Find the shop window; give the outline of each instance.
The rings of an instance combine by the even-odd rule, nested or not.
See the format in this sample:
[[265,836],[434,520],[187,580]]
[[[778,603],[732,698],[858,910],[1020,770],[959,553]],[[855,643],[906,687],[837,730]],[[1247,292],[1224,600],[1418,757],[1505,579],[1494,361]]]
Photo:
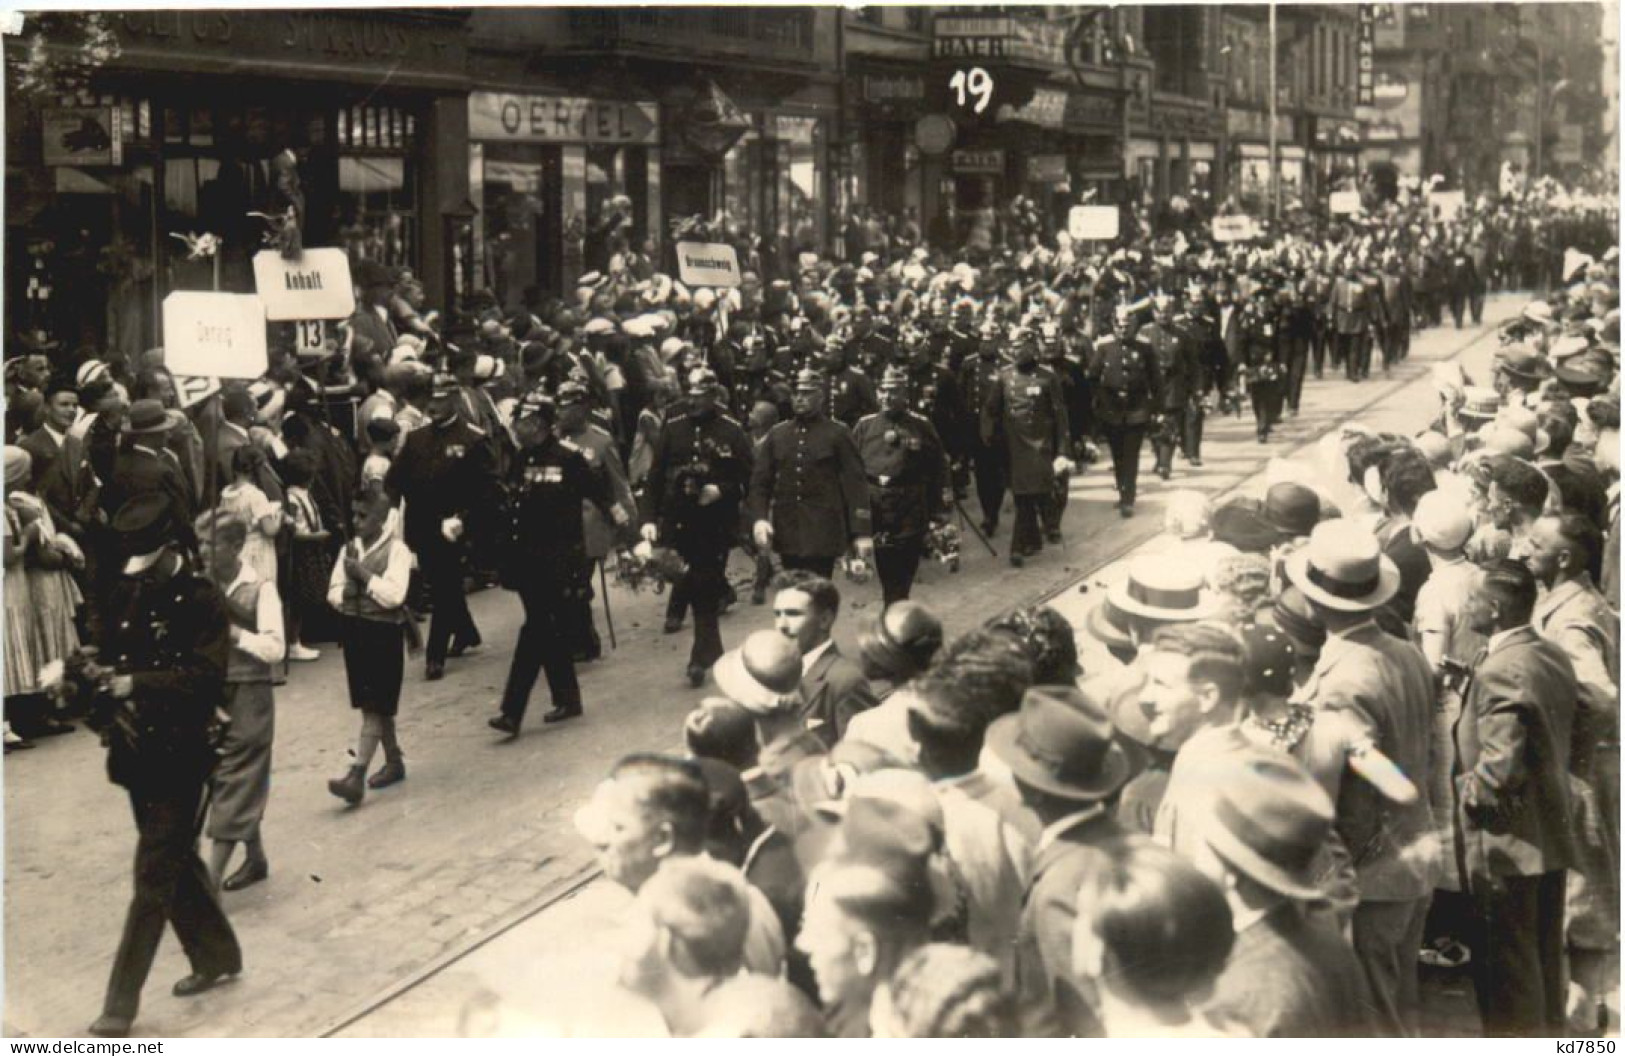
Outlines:
[[756,131],[749,131],[725,155],[723,167],[724,190],[723,209],[730,219],[753,230],[760,230],[761,220],[760,196],[756,193],[760,183],[761,167],[760,139]]
[[410,266],[417,260],[419,233],[417,206],[416,165],[412,158],[417,132],[415,116],[395,107],[357,106],[338,111],[334,123],[335,139],[339,148],[337,190],[338,238],[353,258],[371,260],[390,266]]
[[483,266],[489,287],[504,307],[513,309],[537,292],[561,293],[563,284],[561,260],[562,208],[561,148],[535,144],[492,144],[483,145],[484,155],[482,181]]
[[[589,147],[586,152],[586,182],[589,241],[594,231],[599,232],[610,252],[608,243],[624,236],[630,248],[637,249],[648,236],[648,168],[647,149],[643,147]],[[613,229],[604,226],[612,220],[611,204],[622,198],[631,208],[622,212],[625,222],[614,222]],[[596,254],[589,249],[587,267],[591,269],[607,263],[608,252],[603,263],[592,259]]]
[[774,126],[780,149],[781,166],[778,191],[778,229],[781,245],[787,245],[795,252],[820,251],[824,244],[824,156],[823,123],[819,118],[778,115]]

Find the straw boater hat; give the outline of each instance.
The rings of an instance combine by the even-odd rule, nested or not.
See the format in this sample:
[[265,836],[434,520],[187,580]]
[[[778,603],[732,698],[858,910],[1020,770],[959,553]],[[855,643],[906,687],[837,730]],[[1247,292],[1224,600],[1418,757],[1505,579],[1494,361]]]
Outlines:
[[1494,418],[1500,410],[1502,403],[1500,394],[1494,388],[1470,386],[1463,390],[1464,403],[1458,413],[1460,417],[1487,421]]
[[1393,561],[1382,553],[1375,534],[1349,521],[1339,519],[1317,525],[1307,544],[1288,557],[1285,566],[1286,576],[1311,601],[1326,608],[1347,612],[1360,612],[1374,610],[1389,601],[1399,589],[1400,575]]
[[783,700],[797,692],[801,679],[801,659],[793,641],[776,631],[762,630],[750,634],[741,646],[724,654],[713,667],[712,674],[718,687],[725,696],[753,714],[769,714],[780,709]]
[[1108,589],[1105,599],[1090,611],[1085,621],[1086,630],[1109,647],[1131,648],[1130,617],[1137,617],[1162,623],[1189,622],[1208,618],[1217,609],[1218,599],[1204,588],[1204,570],[1146,555],[1131,562],[1126,579]]

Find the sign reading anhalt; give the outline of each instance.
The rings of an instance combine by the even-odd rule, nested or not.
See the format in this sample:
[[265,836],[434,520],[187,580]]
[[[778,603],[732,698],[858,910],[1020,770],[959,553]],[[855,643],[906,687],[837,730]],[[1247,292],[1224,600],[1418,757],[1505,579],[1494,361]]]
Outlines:
[[478,141],[652,145],[659,143],[659,113],[657,104],[650,102],[630,102],[573,97],[484,92],[473,92],[469,97],[469,138]]
[[257,294],[264,303],[266,318],[272,321],[335,319],[346,318],[355,311],[354,293],[347,253],[337,248],[305,249],[299,259],[287,260],[274,250],[264,250],[254,255],[253,262]]
[[260,377],[268,368],[265,306],[258,295],[191,291],[174,291],[163,302],[165,365],[175,375],[251,379]]
[[717,243],[677,242],[676,247],[680,280],[689,287],[739,287],[741,276],[736,251],[732,245]]

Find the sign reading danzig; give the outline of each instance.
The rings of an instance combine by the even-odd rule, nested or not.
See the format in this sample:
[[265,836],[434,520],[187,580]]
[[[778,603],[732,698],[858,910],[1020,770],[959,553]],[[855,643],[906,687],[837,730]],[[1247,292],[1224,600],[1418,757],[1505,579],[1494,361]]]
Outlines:
[[221,378],[255,379],[268,370],[265,306],[258,295],[191,291],[174,291],[163,302],[165,365],[173,374]]
[[254,255],[253,264],[257,294],[264,303],[266,318],[272,321],[284,321],[346,318],[355,311],[354,293],[347,254],[338,248],[305,249],[299,259],[287,260],[274,250],[264,250]]
[[680,280],[688,286],[735,287],[740,285],[740,271],[736,251],[732,245],[719,243],[677,242],[676,247]]

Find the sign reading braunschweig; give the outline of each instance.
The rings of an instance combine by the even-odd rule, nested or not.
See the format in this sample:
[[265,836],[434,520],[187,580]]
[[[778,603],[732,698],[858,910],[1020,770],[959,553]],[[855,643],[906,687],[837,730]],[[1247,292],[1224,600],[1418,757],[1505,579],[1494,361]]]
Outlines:
[[574,97],[493,92],[475,92],[469,95],[469,138],[478,141],[655,145],[659,143],[659,116],[657,103],[631,102]]
[[691,287],[736,287],[740,285],[741,275],[736,251],[732,245],[717,243],[677,242],[676,247],[680,281]]
[[337,248],[306,248],[298,259],[286,260],[275,250],[264,250],[254,255],[253,264],[257,294],[264,303],[266,318],[272,321],[336,319],[349,317],[355,310],[354,292],[347,253]]
[[259,378],[268,368],[265,306],[258,295],[192,291],[174,291],[163,302],[165,366],[176,375],[248,379]]

